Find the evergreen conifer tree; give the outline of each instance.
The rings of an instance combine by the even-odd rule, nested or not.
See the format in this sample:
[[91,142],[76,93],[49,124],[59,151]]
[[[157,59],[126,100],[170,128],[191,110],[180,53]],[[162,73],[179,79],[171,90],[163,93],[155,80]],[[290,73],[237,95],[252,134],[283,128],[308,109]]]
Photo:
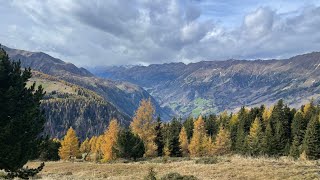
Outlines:
[[163,133],[162,124],[160,116],[158,116],[157,121],[157,123],[155,127],[156,135],[155,142],[157,146],[157,154],[159,157],[163,155],[164,141]]
[[188,140],[189,141],[191,140],[193,133],[194,125],[194,121],[193,117],[189,116],[191,117],[188,117],[184,123],[183,124],[183,125],[185,128],[187,134]]
[[320,124],[318,116],[313,116],[308,124],[304,140],[303,149],[304,150],[306,154],[308,159],[312,159],[312,160],[320,158]]
[[181,149],[180,150],[179,136],[182,125],[181,124],[175,117],[171,122],[169,132],[168,143],[168,147],[170,152],[170,156],[174,157],[178,157],[182,156]]
[[290,156],[295,157],[293,158],[298,158],[301,153],[301,147],[303,142],[305,131],[304,123],[305,120],[302,113],[299,110],[295,115],[293,119],[293,121],[291,125],[291,135],[293,140],[290,149]]
[[118,158],[119,157],[127,159],[131,159],[135,160],[138,158],[144,157],[143,156],[145,152],[143,141],[138,137],[140,136],[135,135],[129,130],[120,130],[118,136],[117,140],[113,148],[113,150],[116,154]]
[[40,107],[40,101],[44,95],[43,88],[39,85],[36,89],[36,85],[34,82],[30,87],[26,87],[26,83],[32,77],[31,68],[27,69],[21,70],[20,62],[14,62],[10,61],[8,54],[0,47],[0,170],[3,169],[7,171],[13,172],[23,167],[32,157],[41,141],[39,141],[45,121],[43,113]]

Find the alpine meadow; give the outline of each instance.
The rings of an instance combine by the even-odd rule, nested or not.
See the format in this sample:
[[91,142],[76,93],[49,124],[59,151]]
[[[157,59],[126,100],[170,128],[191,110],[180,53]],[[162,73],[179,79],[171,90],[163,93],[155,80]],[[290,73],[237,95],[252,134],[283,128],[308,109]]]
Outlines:
[[49,1],[33,0],[17,1],[1,1],[0,46],[0,179],[88,180],[101,179],[124,180],[212,180],[247,179],[251,180],[290,179],[320,179],[320,6],[320,2],[316,0],[269,0],[231,1],[217,0],[116,0],[112,1],[94,0],[55,0]]

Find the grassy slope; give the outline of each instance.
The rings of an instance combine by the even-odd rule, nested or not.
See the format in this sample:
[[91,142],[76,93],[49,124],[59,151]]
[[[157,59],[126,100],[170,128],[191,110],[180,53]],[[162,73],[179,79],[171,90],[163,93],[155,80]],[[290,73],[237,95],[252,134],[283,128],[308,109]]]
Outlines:
[[[147,173],[149,168],[153,166],[157,173],[157,177],[161,177],[170,172],[177,172],[183,175],[193,175],[201,179],[250,179],[314,179],[320,179],[319,164],[315,161],[293,161],[286,158],[282,159],[260,158],[245,158],[237,156],[233,156],[229,157],[221,157],[217,164],[196,164],[194,160],[186,160],[178,162],[160,163],[143,162],[127,163],[98,164],[87,162],[47,162],[45,168],[39,175],[44,179],[115,179],[142,179]],[[37,166],[39,162],[29,162],[29,167]]]

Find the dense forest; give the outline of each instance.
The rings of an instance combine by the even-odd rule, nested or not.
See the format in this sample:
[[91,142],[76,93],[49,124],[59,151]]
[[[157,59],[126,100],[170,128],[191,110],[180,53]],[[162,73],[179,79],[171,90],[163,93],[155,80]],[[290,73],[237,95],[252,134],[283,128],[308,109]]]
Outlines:
[[27,85],[28,87],[33,83],[44,86],[46,93],[41,102],[41,108],[44,110],[46,121],[44,129],[44,134],[48,135],[53,138],[62,138],[70,126],[72,125],[78,133],[80,140],[83,140],[87,137],[89,137],[103,133],[109,123],[109,119],[116,118],[120,124],[125,126],[129,125],[130,118],[127,116],[119,112],[113,105],[106,101],[96,93],[92,91],[71,83],[67,82],[56,77],[41,73],[37,71],[33,71],[32,76]]
[[88,137],[85,141],[79,143],[76,133],[71,127],[61,142],[62,145],[59,151],[61,159],[67,159],[78,156],[81,154],[87,154],[83,157],[87,160],[106,162],[118,158],[130,158],[166,156],[177,157],[187,156],[194,157],[210,156],[230,154],[239,154],[251,156],[270,156],[275,157],[286,156],[290,156],[294,158],[311,159],[320,159],[320,128],[319,113],[320,107],[312,101],[298,109],[290,108],[280,99],[274,106],[268,107],[263,106],[251,108],[242,107],[237,113],[233,113],[223,112],[218,115],[213,114],[206,116],[200,116],[196,118],[190,117],[184,120],[180,118],[174,118],[170,123],[161,122],[161,117],[155,118],[154,113],[154,109],[150,100],[143,100],[138,108],[129,128],[123,128],[119,125],[117,120],[113,119],[104,133],[99,136]]

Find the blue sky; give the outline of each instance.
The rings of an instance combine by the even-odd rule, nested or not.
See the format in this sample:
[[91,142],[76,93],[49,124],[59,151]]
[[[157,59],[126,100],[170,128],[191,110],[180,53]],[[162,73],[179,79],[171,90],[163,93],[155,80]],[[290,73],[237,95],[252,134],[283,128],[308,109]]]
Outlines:
[[10,1],[0,0],[1,5],[0,10],[1,19],[0,28],[0,42],[4,45],[15,48],[33,51],[42,51],[66,61],[82,66],[145,64],[172,62],[195,62],[203,60],[252,59],[287,58],[298,54],[320,50],[320,1],[308,0],[271,0],[265,1],[257,0],[129,0],[106,1],[104,0],[14,0]]

